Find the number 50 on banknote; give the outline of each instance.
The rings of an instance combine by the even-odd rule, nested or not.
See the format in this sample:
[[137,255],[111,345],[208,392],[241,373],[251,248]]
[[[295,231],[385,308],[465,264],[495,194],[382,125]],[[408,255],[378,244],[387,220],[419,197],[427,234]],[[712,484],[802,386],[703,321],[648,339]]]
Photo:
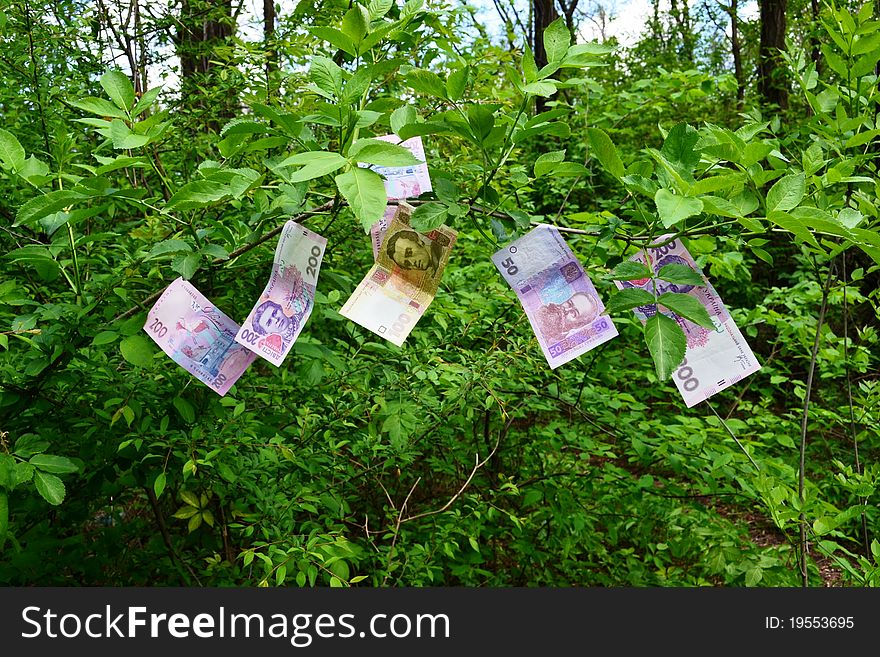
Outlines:
[[607,316],[603,316],[604,306],[595,288],[581,265],[556,228],[548,225],[541,225],[494,254],[492,260],[504,278],[517,294],[550,367],[554,369],[618,335],[617,329]]

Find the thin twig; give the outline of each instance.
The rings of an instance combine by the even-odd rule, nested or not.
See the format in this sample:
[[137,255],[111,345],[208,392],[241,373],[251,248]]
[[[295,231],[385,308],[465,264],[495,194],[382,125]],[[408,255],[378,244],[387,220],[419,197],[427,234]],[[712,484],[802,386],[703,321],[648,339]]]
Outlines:
[[723,427],[730,436],[737,444],[755,468],[756,470],[760,472],[760,468],[759,466],[748,452],[729,427],[724,418],[722,418],[707,398],[705,401],[706,404],[721,423]]
[[[381,586],[385,586],[390,575],[390,567],[393,556],[394,550],[399,534],[404,512],[407,506],[409,500],[418,484],[420,483],[422,477],[418,477],[414,483],[401,506],[396,522],[391,545],[388,554],[388,560],[386,566],[386,573]],[[394,506],[392,501],[392,507]]]
[[800,524],[800,564],[803,588],[808,586],[806,518],[803,508],[805,501],[805,456],[808,420],[811,391],[821,337],[821,333],[824,322],[828,297],[834,267],[832,263],[828,268],[828,273],[822,294],[822,298],[810,363],[808,372],[802,418],[799,469],[798,473],[799,479],[799,497],[801,508],[799,520]]
[[[841,277],[843,284],[843,339],[844,363],[847,387],[846,391],[850,418],[850,431],[852,438],[854,452],[855,468],[858,475],[862,474],[859,452],[851,382],[851,377],[848,354],[848,317],[849,311],[847,303],[846,252],[841,253],[842,270]],[[867,498],[861,497],[860,502],[863,507],[860,513],[862,526],[865,555],[868,559],[872,558],[865,510],[867,503]]]

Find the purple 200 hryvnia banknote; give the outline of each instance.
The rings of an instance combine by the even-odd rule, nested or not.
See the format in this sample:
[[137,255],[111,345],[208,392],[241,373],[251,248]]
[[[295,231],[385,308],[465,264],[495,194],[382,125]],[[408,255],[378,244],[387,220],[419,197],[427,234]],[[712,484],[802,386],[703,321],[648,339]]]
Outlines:
[[[694,297],[705,307],[715,326],[714,330],[703,328],[667,310],[663,311],[680,325],[687,339],[685,358],[673,373],[673,379],[686,404],[689,408],[737,382],[760,369],[760,365],[717,293],[679,239],[669,242],[671,234],[657,238],[654,243],[662,245],[637,252],[630,260],[648,265],[656,274],[663,267],[670,264],[686,265],[700,274],[705,284],[701,286],[677,284],[657,279],[657,295],[672,292],[688,294]],[[640,287],[654,294],[650,278],[630,281],[614,281],[618,288]],[[637,307],[633,312],[643,323],[658,310],[654,304]]]
[[539,225],[530,232],[494,254],[492,260],[502,275],[518,296],[550,367],[554,369],[618,335],[617,329],[608,317],[602,315],[604,307],[593,284],[581,265],[556,228],[548,225]]
[[222,312],[193,286],[182,278],[177,278],[168,287],[150,310],[144,329],[166,354],[182,367],[222,396],[226,393],[255,359],[255,355],[234,342],[239,326]]
[[270,278],[258,301],[238,331],[235,340],[240,344],[277,366],[281,364],[301,332],[312,311],[317,281],[327,239],[290,220],[284,226],[275,252]]

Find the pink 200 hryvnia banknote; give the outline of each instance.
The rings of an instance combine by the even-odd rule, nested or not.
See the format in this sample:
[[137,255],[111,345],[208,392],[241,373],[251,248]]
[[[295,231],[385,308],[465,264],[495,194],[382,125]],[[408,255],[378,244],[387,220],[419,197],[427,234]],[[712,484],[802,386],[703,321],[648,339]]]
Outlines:
[[182,278],[177,278],[166,289],[149,312],[144,329],[166,354],[182,367],[222,396],[230,389],[255,358],[255,355],[235,342],[235,336],[239,328],[238,324],[223,313],[191,284]]
[[[703,278],[704,286],[676,284],[657,279],[657,295],[669,292],[683,293],[693,296],[705,307],[715,326],[714,330],[703,328],[669,311],[663,311],[678,323],[684,331],[687,342],[685,358],[673,374],[673,379],[687,406],[691,407],[759,370],[760,365],[715,290],[679,239],[666,243],[673,235],[664,235],[653,243],[662,245],[637,252],[630,260],[648,265],[656,274],[663,267],[670,264],[687,265]],[[614,281],[618,288],[640,287],[654,294],[650,278],[630,281]],[[651,304],[634,309],[635,316],[643,323],[658,310]]]
[[289,219],[283,228],[274,256],[270,278],[262,294],[234,338],[238,343],[277,366],[281,364],[301,332],[312,311],[317,281],[327,239]]
[[548,225],[539,225],[528,233],[494,254],[492,260],[502,275],[518,296],[549,365],[554,369],[618,335],[617,329],[608,317],[603,315],[604,307],[593,284],[581,265],[556,228]]

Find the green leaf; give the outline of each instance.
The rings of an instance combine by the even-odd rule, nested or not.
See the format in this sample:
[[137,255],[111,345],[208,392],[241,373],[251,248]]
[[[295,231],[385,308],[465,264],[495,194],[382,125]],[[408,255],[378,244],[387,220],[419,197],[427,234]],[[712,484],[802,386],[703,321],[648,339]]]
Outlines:
[[347,11],[343,18],[341,25],[342,33],[348,37],[356,45],[360,44],[363,38],[367,34],[369,25],[369,17],[365,8],[360,5],[355,3],[353,7]]
[[658,311],[645,322],[644,332],[649,349],[655,364],[657,375],[660,380],[668,379],[684,358],[686,349],[686,338],[678,323]]
[[155,244],[148,254],[147,259],[149,259],[172,253],[191,252],[192,248],[187,242],[177,239],[169,239]]
[[87,97],[70,103],[73,106],[84,111],[103,117],[107,117],[123,119],[127,119],[128,115],[124,110],[120,109],[114,104],[103,98],[91,97]]
[[571,44],[571,34],[563,18],[560,17],[555,20],[544,30],[543,37],[544,46],[548,62],[553,63],[560,62],[565,56]]
[[591,152],[599,161],[606,170],[619,180],[625,175],[626,171],[615,146],[609,136],[603,130],[596,128],[587,128],[587,134]]
[[418,115],[415,109],[411,106],[407,105],[403,105],[392,112],[390,119],[391,128],[394,133],[399,135],[402,127],[414,124],[418,121]]
[[675,195],[665,188],[660,188],[655,195],[655,201],[659,215],[664,227],[669,228],[679,223],[689,217],[700,213],[703,209],[703,202],[698,198],[687,197]]
[[171,266],[172,270],[180,274],[185,280],[190,280],[201,264],[202,257],[202,253],[190,253],[186,254],[181,254],[177,255],[172,258]]
[[814,521],[813,526],[814,532],[818,535],[826,534],[833,530],[838,524],[833,517],[827,516],[819,517]]
[[553,151],[541,154],[535,161],[534,168],[534,174],[536,178],[541,177],[551,172],[557,164],[561,163],[564,159],[566,151],[564,149],[559,151]]
[[434,73],[426,70],[418,69],[413,69],[406,77],[406,82],[413,90],[442,99],[446,100],[446,84]]
[[137,102],[132,110],[132,117],[137,117],[145,111],[155,102],[162,90],[162,87],[154,87],[154,88],[147,90]]
[[29,459],[29,463],[41,471],[54,474],[64,474],[78,471],[80,468],[69,459],[65,457],[42,454],[37,454]]
[[317,87],[337,98],[341,93],[343,84],[343,70],[332,60],[322,56],[313,56],[309,72],[310,79],[315,83]]
[[482,143],[491,133],[495,123],[494,110],[490,107],[477,104],[473,104],[468,107],[467,116],[470,129],[475,138],[477,143]]
[[118,108],[127,111],[131,108],[135,101],[135,93],[130,79],[120,71],[108,71],[100,78],[100,83],[109,97]]
[[655,296],[646,290],[639,288],[625,288],[612,295],[606,304],[605,309],[606,314],[611,314],[633,309],[642,306],[655,304]]
[[527,84],[533,82],[537,79],[537,71],[538,71],[532,51],[527,42],[524,49],[524,53],[522,59],[522,64],[525,81]]
[[[640,262],[626,260],[616,265],[610,274],[609,278],[613,280],[620,280],[625,281],[649,279],[653,276],[653,272],[650,267]],[[651,301],[653,304],[653,295]]]
[[126,167],[145,168],[149,166],[149,161],[144,157],[133,157],[124,155],[120,155],[115,158],[106,158],[95,156],[103,165],[95,169],[95,175],[101,176],[107,173]]
[[153,358],[153,351],[148,340],[142,336],[138,335],[134,335],[124,339],[120,345],[120,350],[124,359],[136,367],[151,367]]
[[332,173],[348,163],[348,159],[337,153],[322,151],[310,151],[290,156],[280,163],[279,167],[294,166],[302,166],[302,168],[294,172],[289,178],[289,182],[295,183],[313,179]]
[[365,230],[369,230],[372,225],[382,217],[386,204],[386,196],[385,187],[381,177],[374,171],[359,167],[355,167],[335,177],[336,184],[341,194],[346,200],[355,215],[360,221]]
[[677,284],[685,285],[704,286],[707,284],[699,273],[689,266],[684,264],[669,264],[662,267],[657,274],[657,278],[666,281]]
[[[249,119],[239,117],[231,120],[225,124],[221,130],[220,136],[248,134],[259,134],[267,132],[267,127],[265,124]],[[202,165],[199,166],[200,170]]]
[[763,577],[763,570],[759,567],[755,566],[747,569],[745,573],[745,585],[748,587],[752,587],[757,586]]
[[118,338],[118,334],[114,331],[105,330],[98,333],[94,338],[92,344],[95,346],[100,346],[106,344],[112,343]]
[[[173,517],[179,519],[187,519],[192,517],[200,513],[200,509],[196,506],[191,505],[187,501],[187,504],[176,511],[172,516]],[[194,497],[193,499],[196,505],[198,504],[198,500]]]
[[357,49],[354,43],[349,36],[334,28],[326,27],[311,27],[307,29],[315,36],[328,42],[335,47],[345,52],[353,57],[357,56]]
[[17,212],[14,226],[23,225],[29,225],[36,221],[65,208],[84,198],[82,194],[68,190],[55,190],[34,198],[22,205]]
[[349,157],[358,162],[362,162],[379,166],[396,167],[404,167],[419,164],[423,161],[415,157],[411,151],[405,147],[382,140],[372,139],[360,139],[353,143],[349,150]]
[[452,100],[460,100],[465,91],[469,75],[470,69],[468,65],[455,70],[447,79],[446,84],[446,89],[448,97]]
[[0,127],[0,164],[5,169],[14,171],[18,171],[24,166],[25,158],[25,151],[15,136]]
[[374,21],[385,16],[394,4],[394,0],[371,0],[367,6],[370,21]]
[[370,84],[372,81],[372,72],[370,68],[362,67],[355,71],[350,78],[345,84],[340,100],[341,104],[351,103],[357,105],[369,89]]
[[414,211],[411,218],[411,225],[413,229],[419,232],[427,232],[436,228],[443,224],[447,218],[448,214],[447,207],[441,203],[428,202],[418,206]]
[[512,140],[515,143],[519,143],[533,137],[538,136],[546,137],[551,136],[566,138],[571,134],[570,126],[566,123],[560,122],[551,122],[538,124],[533,127],[523,129],[519,129],[514,132]]
[[166,209],[183,211],[201,208],[221,200],[230,195],[228,186],[220,182],[205,180],[188,182],[174,193],[166,205]]
[[688,294],[668,292],[661,295],[656,301],[678,315],[700,326],[710,329],[714,329],[714,325],[705,307],[696,297]]
[[109,135],[115,149],[130,149],[139,148],[150,142],[150,136],[138,134],[133,133],[125,123],[119,119],[113,119],[111,122]]
[[524,93],[545,97],[549,97],[556,93],[558,87],[551,81],[537,81],[526,85],[522,88]]
[[180,490],[180,497],[186,504],[195,508],[198,510],[201,508],[198,497],[193,493],[189,491],[185,490]]
[[687,180],[693,180],[693,171],[700,160],[700,152],[695,148],[699,138],[699,133],[691,126],[685,123],[680,123],[673,127],[669,132],[660,151],[661,155]]
[[711,195],[700,196],[703,203],[703,210],[704,212],[718,216],[732,218],[743,218],[742,210],[737,205],[725,198]]
[[50,504],[56,506],[61,504],[65,497],[65,488],[63,483],[59,478],[54,475],[35,470],[33,474],[34,480],[38,493]]
[[0,490],[0,552],[3,549],[8,532],[9,518],[9,512],[7,492]]
[[805,175],[801,173],[785,176],[775,183],[768,193],[766,201],[768,214],[773,211],[787,211],[793,209],[799,205],[805,195]]
[[185,422],[191,424],[195,422],[196,416],[195,408],[185,398],[179,397],[175,397],[172,402],[174,406],[178,411]]
[[166,486],[166,472],[161,472],[154,481],[153,488],[156,498],[160,498]]
[[16,462],[12,457],[4,453],[0,453],[0,489],[6,489],[11,490],[14,486],[14,474]]

